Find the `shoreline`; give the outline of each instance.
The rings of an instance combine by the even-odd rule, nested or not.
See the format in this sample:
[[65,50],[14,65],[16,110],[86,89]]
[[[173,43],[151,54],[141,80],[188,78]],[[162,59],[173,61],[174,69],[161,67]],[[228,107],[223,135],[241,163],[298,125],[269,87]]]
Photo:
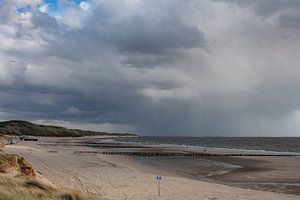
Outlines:
[[[279,151],[272,150],[268,150],[260,149],[261,150],[255,149],[251,149],[231,148],[223,148],[215,147],[203,146],[199,146],[183,144],[154,143],[149,143],[149,144],[142,142],[124,142],[117,140],[115,140],[115,142],[120,143],[136,145],[145,146],[154,146],[162,148],[164,147],[167,148],[174,148],[184,150],[192,149],[190,150],[195,151],[201,151],[205,150],[209,152],[215,152],[219,153],[223,152],[236,153],[263,154],[261,155],[270,154],[284,156],[300,156],[300,152]],[[119,139],[117,138],[109,138],[112,139]]]
[[[221,156],[205,158],[173,157],[140,157],[116,155],[110,155],[87,153],[74,153],[78,151],[86,152],[99,151],[143,151],[153,150],[166,152],[171,151],[180,152],[184,149],[162,148],[156,146],[141,148],[134,148],[134,145],[129,148],[118,148],[113,142],[111,148],[107,147],[103,148],[87,146],[83,145],[87,142],[94,143],[106,143],[105,139],[101,138],[41,138],[41,141],[35,142],[24,142],[14,145],[10,145],[5,148],[8,153],[13,153],[20,154],[31,162],[36,170],[59,187],[64,187],[66,186],[86,192],[103,194],[107,194],[108,199],[124,199],[126,195],[131,199],[146,199],[150,197],[155,199],[152,193],[156,182],[154,177],[161,174],[168,185],[163,185],[168,194],[166,199],[182,199],[184,194],[192,197],[189,199],[205,199],[203,195],[210,195],[203,190],[203,194],[199,191],[202,187],[212,190],[217,190],[213,194],[217,193],[218,198],[223,199],[232,199],[231,194],[238,193],[241,195],[251,193],[258,195],[256,199],[296,199],[300,196],[289,195],[292,194],[299,195],[298,192],[300,187],[296,186],[292,189],[292,183],[297,185],[300,181],[298,175],[291,176],[300,169],[300,157],[296,156],[291,156],[285,157],[281,156],[259,157],[255,156],[247,157],[233,157]],[[283,184],[289,182],[289,186],[285,188],[276,187],[268,188],[262,187],[264,191],[250,190],[248,189],[259,189],[263,183],[263,179],[265,180],[269,179],[269,186],[272,181],[279,184]],[[244,181],[243,189],[236,187],[242,180],[249,175],[253,177],[253,185],[250,185]],[[250,171],[251,163],[259,164],[259,169],[255,168]],[[288,193],[270,193],[265,191],[274,191]],[[270,177],[274,177],[274,172],[278,179],[271,180]],[[259,183],[254,181],[254,179],[262,178]],[[228,194],[228,198],[222,198],[224,194]],[[216,151],[209,150],[208,152],[216,153]],[[177,193],[177,190],[182,192],[182,194]],[[286,163],[293,166],[288,166],[283,163]],[[293,181],[288,181],[293,177]],[[190,187],[183,188],[185,185]],[[79,144],[83,146],[75,146]],[[255,163],[252,159],[256,159]],[[269,166],[273,166],[272,170]],[[241,199],[249,199],[245,197]]]
[[[294,148],[294,150],[298,149],[299,151],[281,151],[273,149],[274,150],[259,148],[261,149],[253,148],[241,148],[227,147],[211,146],[207,146],[199,144],[196,145],[189,143],[191,141],[186,141],[186,143],[177,144],[175,143],[167,143],[165,140],[165,143],[161,142],[162,141],[158,142],[157,138],[170,138],[168,137],[154,137],[157,140],[146,140],[146,139],[142,141],[132,141],[124,140],[126,141],[123,140],[127,138],[126,137],[121,139],[116,138],[115,142],[120,142],[129,143],[137,145],[145,145],[164,147],[185,149],[186,148],[197,149],[201,150],[205,149],[210,150],[214,150],[218,152],[228,151],[229,152],[236,152],[255,153],[264,154],[293,155],[300,156],[300,150],[299,148]],[[276,138],[276,139],[280,138],[285,139],[292,139],[290,138],[300,139],[300,137],[182,137],[183,138],[193,138],[200,139],[200,138],[205,140],[208,139],[234,139],[232,140],[239,139],[249,138],[253,139],[257,138],[268,139]],[[169,137],[172,138],[177,138],[175,139],[182,138],[180,137]],[[153,138],[153,137],[143,136],[146,138]],[[139,138],[144,138],[142,137],[136,137]],[[234,147],[234,142],[233,145]]]

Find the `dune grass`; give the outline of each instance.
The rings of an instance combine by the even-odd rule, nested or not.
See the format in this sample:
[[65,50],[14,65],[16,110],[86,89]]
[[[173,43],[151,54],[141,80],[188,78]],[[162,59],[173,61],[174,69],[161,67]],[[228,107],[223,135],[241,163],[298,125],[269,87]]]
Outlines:
[[21,174],[29,176],[35,176],[35,173],[31,165],[22,157],[12,154],[7,154],[3,152],[0,152],[0,173],[6,173],[13,169],[17,171]]
[[[34,173],[30,165],[24,158],[14,155],[6,154],[0,151],[0,200],[104,200],[104,198],[92,195],[93,194],[86,194],[74,191],[57,189],[53,187],[38,180],[34,175]],[[21,175],[18,177],[10,177],[5,174],[7,169],[12,168],[12,167],[20,172]],[[31,169],[32,170],[29,174],[27,171]]]
[[47,185],[40,182],[33,177],[29,178],[11,178],[0,175],[0,199],[3,200],[103,200],[103,198],[91,195],[83,194],[73,191],[65,191],[59,190]]

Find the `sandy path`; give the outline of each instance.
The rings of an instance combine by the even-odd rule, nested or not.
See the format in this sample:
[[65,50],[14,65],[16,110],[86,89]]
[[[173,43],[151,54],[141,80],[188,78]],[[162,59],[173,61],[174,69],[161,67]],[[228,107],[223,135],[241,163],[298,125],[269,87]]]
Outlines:
[[[56,187],[71,188],[100,195],[109,199],[118,200],[124,200],[128,199],[136,200],[147,199],[182,200],[182,199],[189,200],[243,200],[270,200],[279,199],[277,200],[299,199],[299,196],[243,189],[227,186],[199,181],[181,177],[176,177],[167,171],[159,170],[150,167],[146,167],[134,162],[131,158],[127,157],[113,156],[104,155],[74,154],[73,151],[78,150],[89,150],[85,147],[60,147],[62,146],[50,147],[40,146],[33,142],[24,142],[16,145],[6,146],[6,152],[19,154],[32,163],[36,171],[51,181]],[[161,196],[157,197],[157,183],[155,178],[157,174],[162,175],[161,188]],[[50,150],[55,150],[59,153],[51,153]]]

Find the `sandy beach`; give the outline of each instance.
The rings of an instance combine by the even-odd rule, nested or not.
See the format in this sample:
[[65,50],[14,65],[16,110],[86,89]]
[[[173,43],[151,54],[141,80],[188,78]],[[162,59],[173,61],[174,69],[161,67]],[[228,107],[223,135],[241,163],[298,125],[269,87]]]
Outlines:
[[[38,142],[22,142],[4,147],[6,152],[18,154],[26,158],[33,166],[38,175],[47,179],[53,183],[57,188],[67,188],[92,193],[104,197],[108,199],[119,200],[131,199],[135,200],[148,199],[164,199],[215,200],[219,199],[226,200],[236,200],[240,199],[251,200],[261,199],[270,200],[278,199],[279,200],[298,199],[300,178],[299,172],[300,166],[300,157],[291,157],[275,156],[268,157],[260,156],[238,157],[229,157],[221,156],[209,158],[187,158],[183,157],[179,158],[157,157],[136,157],[117,155],[110,155],[87,153],[75,153],[81,151],[100,151],[104,149],[107,151],[108,147],[96,148],[84,145],[85,139],[74,139],[76,146],[70,139],[58,138],[40,138]],[[161,185],[161,197],[157,193],[157,175],[162,176]],[[140,152],[148,149],[139,147]],[[266,191],[251,190],[255,188],[262,190],[270,190]]]

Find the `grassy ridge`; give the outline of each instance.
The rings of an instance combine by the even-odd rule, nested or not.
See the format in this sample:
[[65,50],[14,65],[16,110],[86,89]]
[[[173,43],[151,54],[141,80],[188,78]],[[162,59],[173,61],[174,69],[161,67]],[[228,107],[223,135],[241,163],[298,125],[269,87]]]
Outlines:
[[0,135],[18,135],[16,136],[25,135],[38,136],[59,137],[74,137],[87,136],[106,135],[111,136],[109,135],[120,136],[136,136],[135,134],[125,133],[112,133],[102,132],[90,131],[74,129],[68,129],[63,127],[33,124],[33,123],[27,121],[13,120],[9,120],[11,121],[6,121],[0,122]]

